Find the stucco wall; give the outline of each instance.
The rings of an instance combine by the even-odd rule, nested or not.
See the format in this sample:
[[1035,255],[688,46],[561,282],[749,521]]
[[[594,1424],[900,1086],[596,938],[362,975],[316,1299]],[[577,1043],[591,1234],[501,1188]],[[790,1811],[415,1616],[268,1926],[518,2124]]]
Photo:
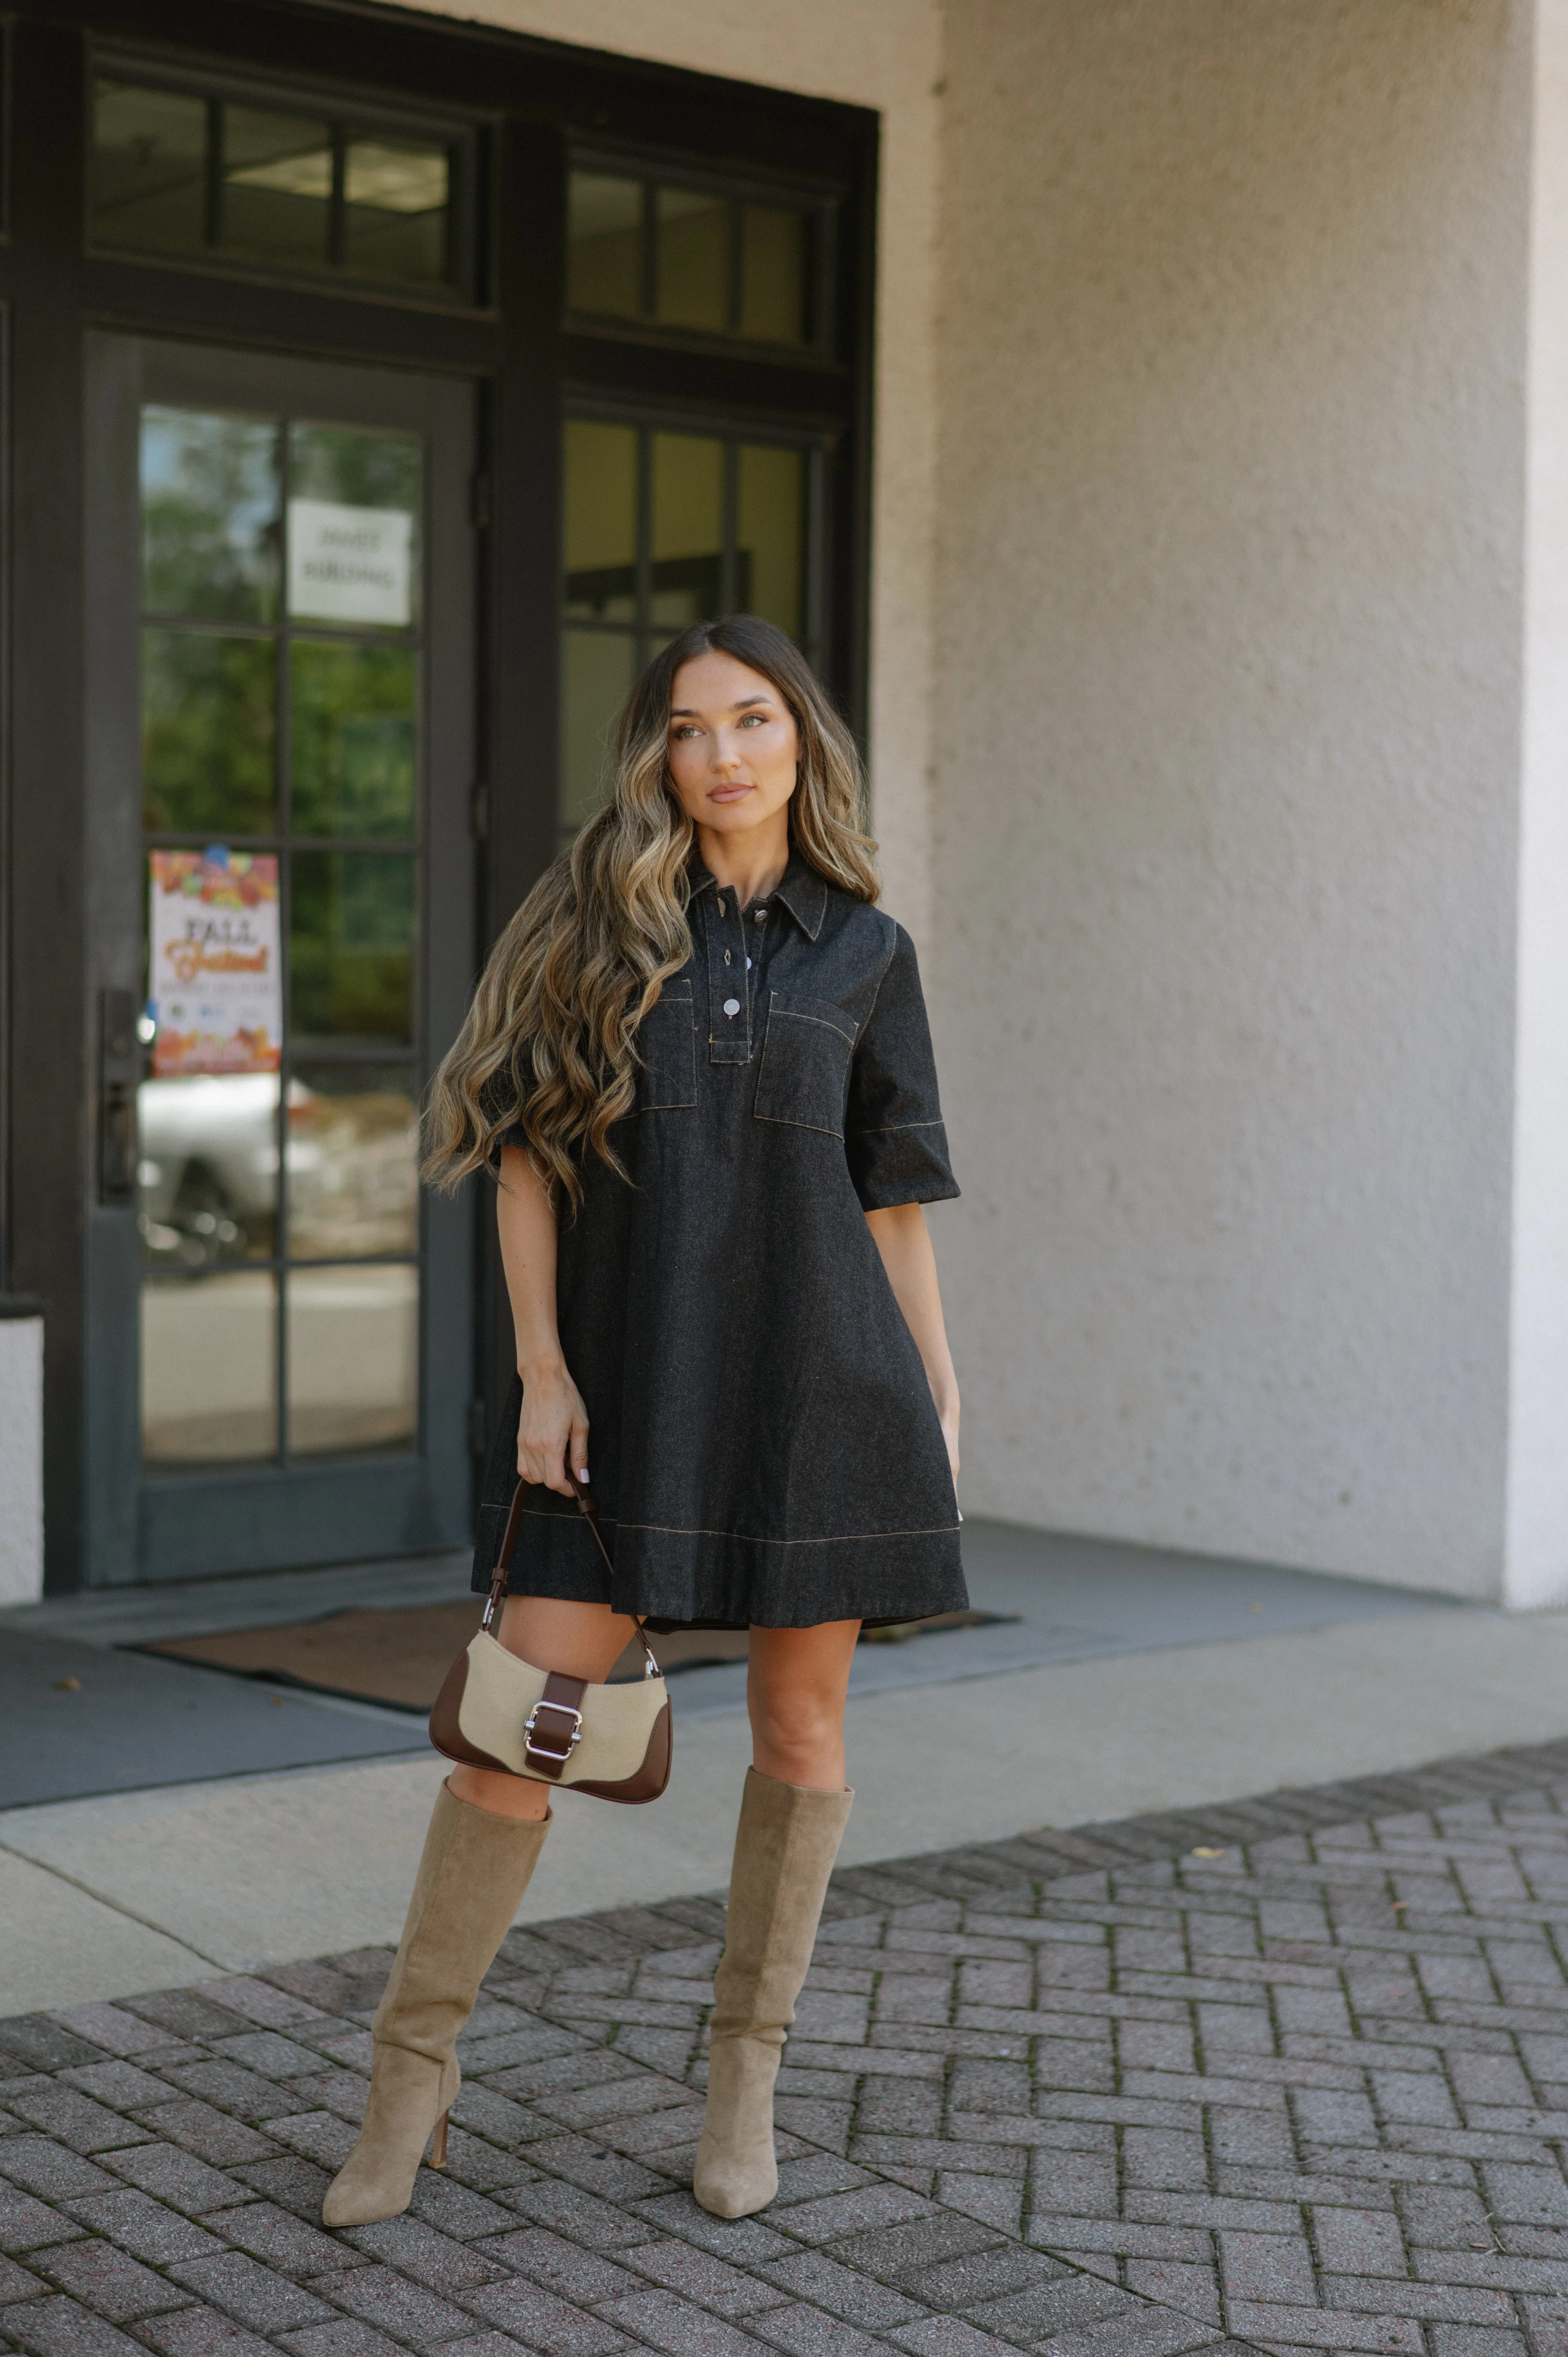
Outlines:
[[1481,1594],[1498,1591],[1504,1536],[1515,890],[1521,708],[1523,430],[1531,66],[1525,9],[1491,0],[951,0],[946,35],[940,299],[934,976],[945,1090],[966,1201],[940,1219],[944,1277],[966,1394],[966,1505],[1021,1521]]
[[43,1318],[0,1316],[0,1608],[34,1601],[41,1596],[43,1573]]
[[1513,1317],[1507,1587],[1511,1600],[1528,1604],[1560,1598],[1568,1591],[1568,0],[1541,0],[1537,27],[1527,492],[1526,697],[1520,850],[1519,1006],[1513,1204]]
[[875,808],[887,903],[920,939],[929,930],[930,860],[930,607],[936,419],[933,336],[940,41],[940,0],[793,0],[766,10],[739,0],[421,0],[427,11],[878,110],[881,117],[882,156],[878,256],[878,361],[875,425],[874,559],[871,716]]

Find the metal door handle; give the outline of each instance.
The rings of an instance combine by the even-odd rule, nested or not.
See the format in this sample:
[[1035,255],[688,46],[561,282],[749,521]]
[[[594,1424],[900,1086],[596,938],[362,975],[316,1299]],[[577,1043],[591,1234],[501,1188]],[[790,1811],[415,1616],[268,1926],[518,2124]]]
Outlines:
[[99,1144],[99,1199],[104,1204],[126,1204],[135,1200],[137,1164],[136,1089],[139,1077],[139,1050],[136,1034],[137,1004],[135,994],[126,989],[106,988],[101,992]]

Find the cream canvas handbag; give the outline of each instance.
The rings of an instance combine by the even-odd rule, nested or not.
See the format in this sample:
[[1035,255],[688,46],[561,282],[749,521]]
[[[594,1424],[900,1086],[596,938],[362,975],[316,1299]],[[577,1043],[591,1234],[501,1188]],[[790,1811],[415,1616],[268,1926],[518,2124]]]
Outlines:
[[[429,1720],[431,1740],[437,1750],[455,1761],[564,1786],[625,1803],[642,1803],[660,1797],[668,1785],[671,1760],[671,1718],[665,1681],[639,1624],[645,1665],[642,1680],[615,1684],[589,1683],[534,1666],[504,1648],[490,1631],[506,1594],[526,1485],[520,1481],[512,1501],[480,1629],[446,1674]],[[590,1492],[567,1470],[578,1504],[611,1571],[613,1566]]]

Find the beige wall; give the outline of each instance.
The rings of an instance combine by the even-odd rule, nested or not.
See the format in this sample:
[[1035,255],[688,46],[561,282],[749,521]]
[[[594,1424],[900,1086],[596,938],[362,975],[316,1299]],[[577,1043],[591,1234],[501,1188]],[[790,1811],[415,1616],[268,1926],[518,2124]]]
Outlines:
[[422,0],[432,12],[871,108],[881,115],[882,165],[878,258],[878,366],[875,428],[873,688],[871,715],[876,813],[888,903],[920,937],[929,926],[930,791],[931,549],[935,461],[934,322],[940,24],[939,0],[785,0],[766,10],[739,0]]
[[1518,1034],[1515,1098],[1513,1211],[1514,1243],[1508,1567],[1508,1593],[1521,1603],[1561,1598],[1568,1585],[1568,0],[1543,0],[1539,9],[1536,59],[1533,231],[1530,255],[1525,726],[1519,872]]
[[1530,119],[1529,23],[1510,0],[953,0],[948,15],[940,359],[935,978],[946,1092],[967,1196],[940,1229],[967,1405],[966,1502],[1019,1521],[1485,1594],[1498,1591],[1504,1545],[1514,939],[1522,650],[1523,402]]
[[875,107],[883,120],[873,640],[873,772],[888,900],[922,943],[964,1200],[935,1219],[966,1401],[965,1504],[1024,1522],[1536,1602],[1568,1587],[1568,0],[450,0],[451,15]]

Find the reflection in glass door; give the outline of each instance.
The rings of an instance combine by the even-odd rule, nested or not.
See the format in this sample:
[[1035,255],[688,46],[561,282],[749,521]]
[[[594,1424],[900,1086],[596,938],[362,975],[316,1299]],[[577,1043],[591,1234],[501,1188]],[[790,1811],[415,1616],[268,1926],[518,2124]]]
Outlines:
[[149,1472],[412,1450],[419,1430],[420,1227],[416,1174],[421,773],[423,447],[418,435],[151,402],[140,413],[142,789],[149,919],[146,1042],[152,1070],[139,1090],[142,1456]]

